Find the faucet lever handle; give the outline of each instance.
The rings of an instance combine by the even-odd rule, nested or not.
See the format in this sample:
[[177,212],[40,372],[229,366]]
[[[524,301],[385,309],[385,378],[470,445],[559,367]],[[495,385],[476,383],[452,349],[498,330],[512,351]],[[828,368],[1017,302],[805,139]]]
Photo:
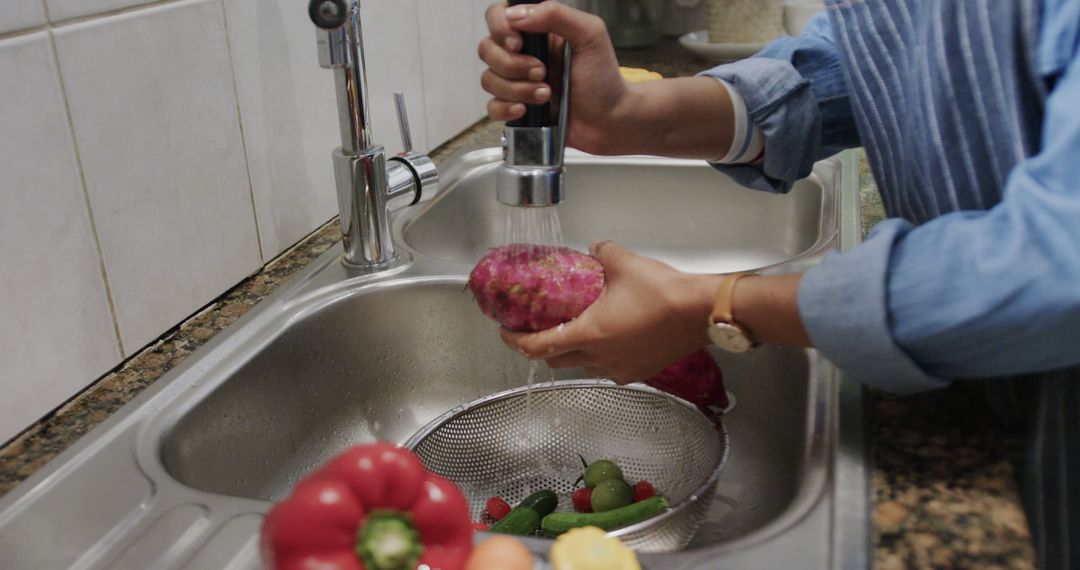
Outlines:
[[403,146],[403,153],[409,153],[413,152],[413,146],[405,99],[404,94],[400,92],[395,92],[394,97],[401,138]]

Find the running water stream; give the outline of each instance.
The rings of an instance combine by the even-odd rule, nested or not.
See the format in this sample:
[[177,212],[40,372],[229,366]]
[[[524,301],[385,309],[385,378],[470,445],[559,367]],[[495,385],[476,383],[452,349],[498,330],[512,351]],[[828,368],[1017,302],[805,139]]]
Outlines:
[[558,211],[558,206],[538,207],[524,207],[506,206],[505,210],[503,238],[503,244],[519,244],[523,246],[538,248],[549,248],[560,247],[564,245],[561,226]]
[[[563,239],[557,206],[539,207],[523,207],[505,206],[503,242],[516,248],[525,248],[526,252],[563,247]],[[540,447],[539,428],[543,422],[558,422],[558,410],[539,410],[534,395],[539,361],[532,361],[526,379],[525,414],[527,421],[525,425],[536,426],[525,435],[524,442],[535,461],[536,480],[546,480],[556,476],[552,467],[546,460]],[[554,380],[553,370],[550,378]],[[549,417],[543,417],[546,412]]]

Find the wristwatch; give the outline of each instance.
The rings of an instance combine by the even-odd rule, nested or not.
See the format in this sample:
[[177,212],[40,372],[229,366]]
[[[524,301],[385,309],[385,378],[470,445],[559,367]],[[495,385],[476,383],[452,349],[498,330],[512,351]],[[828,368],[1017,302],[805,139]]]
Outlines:
[[732,311],[732,299],[735,286],[740,279],[757,274],[751,273],[734,273],[723,276],[717,291],[708,331],[709,336],[713,343],[726,351],[736,353],[746,353],[759,346],[752,339],[748,330],[735,320]]

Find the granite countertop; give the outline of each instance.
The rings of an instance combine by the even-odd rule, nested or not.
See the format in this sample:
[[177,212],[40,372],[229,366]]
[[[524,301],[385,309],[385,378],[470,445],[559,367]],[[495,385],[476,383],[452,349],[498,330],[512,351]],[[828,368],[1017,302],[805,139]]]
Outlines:
[[[874,506],[873,510],[875,567],[884,570],[913,568],[1035,568],[1035,557],[1027,522],[1020,505],[1015,478],[1009,462],[1004,437],[990,419],[990,410],[974,387],[959,385],[936,392],[906,397],[892,396],[870,390],[866,399],[871,426]],[[339,240],[337,222],[330,222],[197,314],[165,335],[0,449],[0,496],[6,493],[175,366]],[[712,65],[683,51],[674,40],[665,40],[659,47],[646,50],[619,50],[622,65],[649,68],[669,77],[688,75]],[[501,125],[483,120],[431,154],[438,164],[459,148],[497,144]],[[863,160],[860,176],[864,231],[883,217],[880,200]]]

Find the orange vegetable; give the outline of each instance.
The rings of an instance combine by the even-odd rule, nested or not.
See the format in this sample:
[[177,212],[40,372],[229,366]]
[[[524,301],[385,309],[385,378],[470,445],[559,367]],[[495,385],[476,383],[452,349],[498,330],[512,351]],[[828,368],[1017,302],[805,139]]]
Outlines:
[[499,535],[489,538],[475,547],[465,566],[465,570],[532,570],[534,562],[531,554],[521,542],[509,536],[503,535]]

